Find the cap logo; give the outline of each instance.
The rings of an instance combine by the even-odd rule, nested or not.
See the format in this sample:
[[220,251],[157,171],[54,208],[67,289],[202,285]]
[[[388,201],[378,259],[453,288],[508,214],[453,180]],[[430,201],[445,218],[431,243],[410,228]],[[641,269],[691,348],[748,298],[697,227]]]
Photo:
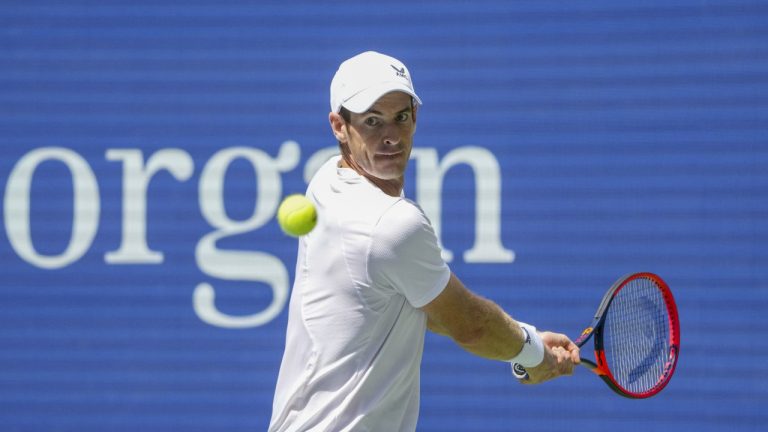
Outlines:
[[398,68],[393,65],[389,65],[395,70],[397,76],[408,79],[407,78],[405,74],[405,68]]

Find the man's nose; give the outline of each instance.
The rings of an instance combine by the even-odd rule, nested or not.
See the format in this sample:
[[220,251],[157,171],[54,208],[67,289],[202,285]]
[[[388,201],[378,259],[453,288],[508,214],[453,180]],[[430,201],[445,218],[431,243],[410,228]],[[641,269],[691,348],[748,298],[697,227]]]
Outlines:
[[394,145],[399,143],[401,138],[400,137],[399,128],[395,125],[390,125],[385,128],[383,137],[385,144],[390,145]]

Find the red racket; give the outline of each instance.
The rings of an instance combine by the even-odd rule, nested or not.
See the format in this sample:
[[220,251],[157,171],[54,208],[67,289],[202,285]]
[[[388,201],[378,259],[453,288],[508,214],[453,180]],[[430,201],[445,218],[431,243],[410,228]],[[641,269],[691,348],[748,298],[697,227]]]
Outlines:
[[[591,325],[585,329],[575,343],[581,348],[590,338],[594,340],[595,361],[582,358],[580,363],[602,378],[609,387],[620,395],[630,398],[648,398],[660,392],[669,382],[675,370],[680,350],[680,333],[677,307],[668,285],[657,275],[650,273],[635,273],[620,278],[604,295]],[[527,379],[527,373],[522,365],[514,364],[513,373],[519,379]]]

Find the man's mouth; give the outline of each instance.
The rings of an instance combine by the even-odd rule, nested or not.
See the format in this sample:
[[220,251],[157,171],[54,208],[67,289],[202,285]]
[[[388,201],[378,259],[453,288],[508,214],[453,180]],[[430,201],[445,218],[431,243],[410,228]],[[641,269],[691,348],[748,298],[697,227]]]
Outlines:
[[378,152],[376,155],[377,157],[387,159],[394,159],[399,157],[402,155],[402,151],[396,151],[394,152]]

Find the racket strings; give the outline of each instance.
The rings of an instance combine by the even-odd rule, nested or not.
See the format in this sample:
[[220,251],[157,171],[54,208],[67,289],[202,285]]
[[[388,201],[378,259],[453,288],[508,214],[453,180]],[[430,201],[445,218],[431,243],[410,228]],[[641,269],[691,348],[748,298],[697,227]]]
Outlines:
[[668,350],[670,339],[667,310],[663,295],[653,280],[646,278],[638,278],[630,281],[619,291],[607,311],[605,326],[603,332],[603,339],[606,362],[617,383],[628,391],[635,393],[643,393],[655,387],[663,375],[668,356]]

